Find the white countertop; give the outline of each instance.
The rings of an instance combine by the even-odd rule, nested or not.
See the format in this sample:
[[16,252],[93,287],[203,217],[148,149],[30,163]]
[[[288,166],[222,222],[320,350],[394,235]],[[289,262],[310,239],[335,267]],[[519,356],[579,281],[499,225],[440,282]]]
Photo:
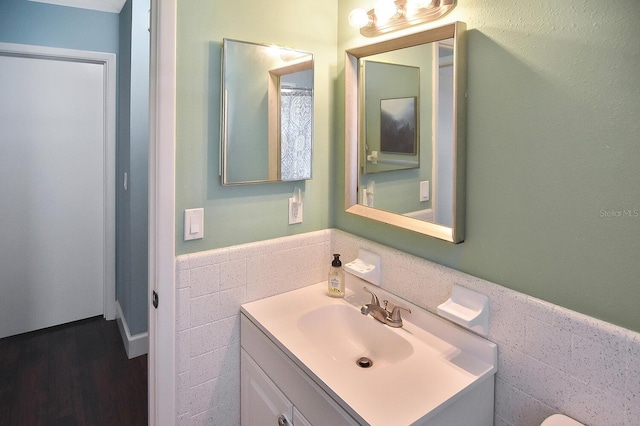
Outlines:
[[[369,301],[369,296],[357,286],[355,291],[349,287],[345,299],[327,297],[326,282],[322,283],[243,305],[241,311],[336,401],[358,420],[373,425],[407,425],[424,421],[438,413],[458,397],[471,390],[478,383],[494,375],[497,369],[497,348],[495,344],[404,301],[398,301],[398,305],[411,307],[412,314],[403,313],[404,327],[394,329],[360,313],[360,307]],[[315,311],[317,326],[336,327],[336,319],[317,316],[318,310],[331,305],[342,306],[354,310],[356,326],[380,332],[380,342],[375,344],[371,356],[375,364],[367,370],[357,366],[353,358],[332,355],[338,348],[327,347],[328,342],[313,341],[314,337],[307,327],[299,325],[300,318],[310,319]],[[379,298],[394,301],[393,296],[376,287],[366,284]],[[403,352],[394,358],[394,345],[401,347]],[[340,344],[349,337],[339,335]],[[330,307],[326,312],[338,311]],[[377,356],[383,360],[376,363]],[[407,342],[399,342],[398,338]]]

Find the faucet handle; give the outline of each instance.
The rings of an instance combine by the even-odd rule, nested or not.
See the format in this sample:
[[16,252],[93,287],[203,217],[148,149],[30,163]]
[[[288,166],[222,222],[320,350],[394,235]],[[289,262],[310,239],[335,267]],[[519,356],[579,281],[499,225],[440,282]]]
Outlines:
[[380,306],[378,298],[375,294],[366,287],[363,287],[363,290],[368,293],[371,294],[371,300],[370,304],[372,304],[376,306]]
[[398,306],[394,306],[390,315],[388,318],[387,323],[392,327],[402,327],[403,323],[402,324],[401,312],[399,311],[403,310],[409,313],[411,313],[411,309]]

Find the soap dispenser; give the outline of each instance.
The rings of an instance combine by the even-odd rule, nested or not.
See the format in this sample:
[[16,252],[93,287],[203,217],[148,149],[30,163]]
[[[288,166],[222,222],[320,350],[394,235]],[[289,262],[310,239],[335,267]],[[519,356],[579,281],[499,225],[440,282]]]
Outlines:
[[333,254],[334,258],[331,264],[331,267],[328,278],[328,292],[329,296],[334,297],[345,297],[345,285],[344,272],[342,267],[342,263],[340,259],[340,254]]

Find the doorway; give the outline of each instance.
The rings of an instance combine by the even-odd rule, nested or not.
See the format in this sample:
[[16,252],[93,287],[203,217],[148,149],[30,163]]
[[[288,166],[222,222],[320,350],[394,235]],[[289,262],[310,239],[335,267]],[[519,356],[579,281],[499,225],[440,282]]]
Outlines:
[[0,338],[69,322],[97,315],[110,319],[115,318],[115,201],[113,185],[115,170],[115,55],[44,47],[0,43],[0,134],[0,203],[4,206],[0,221],[0,281],[3,285],[3,296],[0,300]]

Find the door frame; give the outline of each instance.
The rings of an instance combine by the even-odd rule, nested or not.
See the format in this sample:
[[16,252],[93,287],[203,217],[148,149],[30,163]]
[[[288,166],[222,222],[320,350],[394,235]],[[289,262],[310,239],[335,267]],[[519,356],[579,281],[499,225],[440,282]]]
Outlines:
[[0,56],[7,56],[97,64],[103,66],[104,98],[103,162],[104,228],[104,244],[103,307],[103,315],[106,320],[115,320],[116,312],[115,285],[115,181],[116,169],[115,165],[116,149],[116,54],[108,53],[31,45],[8,43],[0,43]]
[[176,111],[176,48],[177,0],[151,0],[150,25],[151,36],[150,53],[150,91],[149,148],[149,301],[154,290],[158,295],[158,309],[149,302],[148,404],[149,425],[174,425],[176,421],[176,344],[175,311],[175,189]]

